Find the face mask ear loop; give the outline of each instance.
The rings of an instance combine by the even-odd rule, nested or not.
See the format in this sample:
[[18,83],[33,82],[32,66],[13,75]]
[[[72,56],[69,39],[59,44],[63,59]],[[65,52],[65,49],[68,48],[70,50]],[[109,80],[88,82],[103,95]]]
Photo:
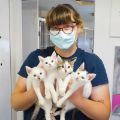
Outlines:
[[75,34],[75,38],[74,43],[76,43],[77,45],[78,39],[77,30],[73,30],[74,34]]

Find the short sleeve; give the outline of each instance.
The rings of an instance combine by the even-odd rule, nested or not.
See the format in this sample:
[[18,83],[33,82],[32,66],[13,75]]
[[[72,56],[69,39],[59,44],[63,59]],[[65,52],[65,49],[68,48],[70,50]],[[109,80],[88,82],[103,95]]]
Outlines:
[[38,56],[41,56],[46,57],[50,55],[51,55],[54,50],[54,48],[53,47],[49,47],[45,49],[37,49],[29,54],[25,61],[23,63],[18,73],[19,75],[26,78],[27,77],[26,66],[28,66],[32,68],[33,67],[37,66],[39,64],[39,60]]
[[92,85],[93,87],[96,86],[104,84],[108,84],[108,78],[106,72],[105,67],[101,59],[95,54],[91,53],[86,53],[85,51],[85,57],[84,55],[85,59],[85,66],[88,72],[91,73],[95,73],[96,74],[96,78],[95,76],[94,80],[92,80]]
[[32,67],[36,66],[39,62],[38,56],[34,53],[37,51],[33,51],[33,52],[29,54],[25,61],[23,63],[18,73],[19,75],[26,78],[27,77],[26,66]]
[[97,55],[93,54],[93,59],[92,63],[93,65],[92,72],[96,74],[96,76],[94,80],[92,80],[92,83],[93,87],[96,86],[104,84],[108,84],[108,78],[106,72],[105,67],[102,61]]

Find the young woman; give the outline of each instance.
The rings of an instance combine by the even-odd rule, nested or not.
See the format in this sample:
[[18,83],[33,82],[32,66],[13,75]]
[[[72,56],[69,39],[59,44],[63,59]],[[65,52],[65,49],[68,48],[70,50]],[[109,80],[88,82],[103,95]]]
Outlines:
[[[83,32],[83,23],[81,18],[77,11],[70,5],[68,4],[60,4],[50,10],[46,18],[46,22],[50,35],[50,39],[54,45],[54,47],[49,47],[46,49],[42,50],[38,49],[32,52],[24,62],[19,72],[18,71],[19,76],[14,90],[11,97],[11,103],[13,108],[18,111],[19,110],[23,110],[24,112],[24,120],[30,120],[31,118],[32,113],[34,109],[34,104],[36,103],[37,99],[37,98],[33,89],[26,91],[26,80],[27,74],[25,68],[26,65],[32,67],[36,66],[39,62],[38,57],[40,55],[44,57],[51,55],[54,50],[55,50],[58,55],[65,59],[70,59],[74,57],[77,57],[74,70],[76,70],[84,60],[85,64],[85,70],[86,68],[88,72],[94,73],[96,74],[96,78],[92,81],[92,85],[93,87],[91,97],[88,99],[82,97],[82,87],[75,92],[69,99],[76,107],[77,108],[66,113],[66,120],[88,120],[92,119],[97,120],[108,120],[110,115],[110,97],[109,93],[108,80],[105,69],[103,63],[99,57],[97,55],[89,53],[86,52],[77,47],[77,43],[78,35],[79,37],[82,30]],[[41,108],[37,119],[42,120],[44,119],[44,112]],[[44,87],[45,86],[41,85],[41,89],[44,96]]]

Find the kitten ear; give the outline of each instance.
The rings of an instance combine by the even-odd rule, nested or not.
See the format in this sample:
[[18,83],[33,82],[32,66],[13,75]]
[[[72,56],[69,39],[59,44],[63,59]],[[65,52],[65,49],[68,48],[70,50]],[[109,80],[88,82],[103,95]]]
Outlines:
[[61,63],[64,61],[62,59],[58,54],[57,59],[59,63]]
[[44,57],[40,56],[38,56],[39,60],[39,61],[43,63],[44,59]]
[[54,51],[51,56],[52,57],[55,59],[57,58],[56,52]]
[[83,71],[85,68],[85,63],[84,62],[80,65],[79,70]]
[[41,68],[43,68],[43,64],[44,63],[40,62],[39,63],[37,66]]
[[91,81],[92,80],[96,77],[96,74],[94,73],[90,73],[86,76],[89,78],[87,79]]
[[43,67],[43,65],[44,57],[40,56],[38,56],[40,63],[39,61],[38,67]]
[[73,58],[69,61],[71,65],[74,65],[75,61],[76,63],[77,57],[75,57]]
[[26,70],[27,74],[31,74],[30,73],[32,70],[33,69],[28,66],[26,66]]

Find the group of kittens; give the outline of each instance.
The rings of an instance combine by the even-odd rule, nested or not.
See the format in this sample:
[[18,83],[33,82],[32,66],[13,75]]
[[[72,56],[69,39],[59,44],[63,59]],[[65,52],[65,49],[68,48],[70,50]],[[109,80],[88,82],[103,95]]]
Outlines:
[[[54,51],[51,56],[45,57],[39,56],[39,60],[40,60],[39,64],[35,67],[31,68],[27,66],[26,67],[26,71],[28,75],[26,83],[27,89],[28,90],[30,90],[32,86],[33,87],[38,98],[38,100],[36,104],[34,112],[33,112],[31,120],[36,120],[37,116],[38,113],[40,108],[44,109],[45,113],[45,116],[46,120],[55,120],[55,116],[58,115],[60,115],[60,120],[65,120],[65,113],[70,110],[76,107],[70,102],[68,98],[80,87],[83,86],[83,97],[87,98],[91,95],[92,87],[91,80],[93,80],[95,78],[96,74],[87,72],[84,67],[84,63],[82,63],[78,69],[74,72],[73,70],[74,68],[74,64],[77,58],[76,58],[69,60],[64,60],[58,55],[56,55],[55,51]],[[44,84],[45,92],[45,96],[42,96],[42,94],[40,90],[40,83],[43,82]],[[61,108],[61,110],[57,112],[56,113],[57,108]]]

